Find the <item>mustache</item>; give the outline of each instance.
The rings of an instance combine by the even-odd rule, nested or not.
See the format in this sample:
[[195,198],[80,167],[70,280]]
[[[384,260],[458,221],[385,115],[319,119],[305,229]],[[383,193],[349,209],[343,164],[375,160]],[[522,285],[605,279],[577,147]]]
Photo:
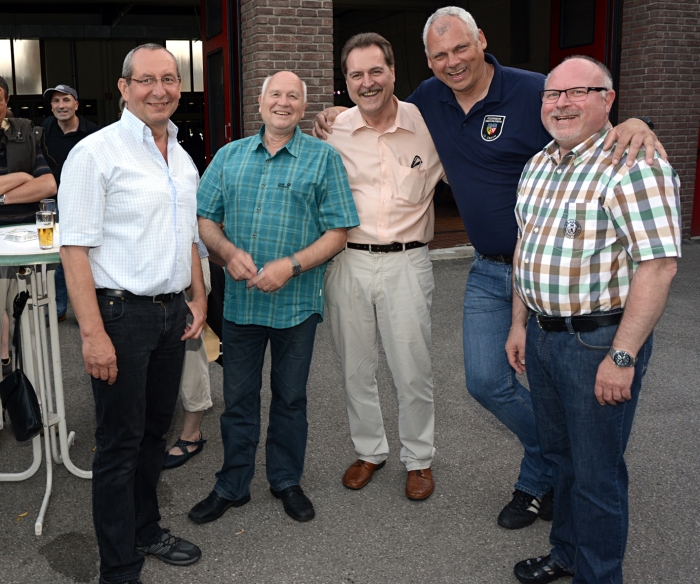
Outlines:
[[565,116],[577,116],[581,113],[576,110],[564,108],[562,109],[558,108],[549,113],[548,116],[550,118]]

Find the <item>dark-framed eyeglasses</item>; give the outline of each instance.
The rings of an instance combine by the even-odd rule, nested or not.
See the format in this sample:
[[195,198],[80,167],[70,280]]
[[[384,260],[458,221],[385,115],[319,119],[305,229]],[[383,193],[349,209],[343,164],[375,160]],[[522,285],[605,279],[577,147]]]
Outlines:
[[605,87],[575,87],[563,90],[547,89],[540,92],[541,98],[544,103],[554,103],[558,101],[561,93],[565,93],[568,99],[573,102],[586,100],[589,92],[594,91],[598,92],[609,90]]
[[180,82],[181,78],[177,77],[166,76],[159,79],[152,77],[147,77],[142,79],[138,79],[131,77],[126,77],[125,80],[136,82],[139,86],[148,87],[152,87],[156,85],[159,80],[164,86],[173,86]]

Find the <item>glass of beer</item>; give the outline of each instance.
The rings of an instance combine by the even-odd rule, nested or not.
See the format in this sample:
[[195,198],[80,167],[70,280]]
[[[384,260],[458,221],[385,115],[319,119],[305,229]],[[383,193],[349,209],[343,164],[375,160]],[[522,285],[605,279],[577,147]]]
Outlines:
[[36,214],[36,222],[40,248],[43,250],[53,249],[54,218],[54,214],[50,211],[38,211]]

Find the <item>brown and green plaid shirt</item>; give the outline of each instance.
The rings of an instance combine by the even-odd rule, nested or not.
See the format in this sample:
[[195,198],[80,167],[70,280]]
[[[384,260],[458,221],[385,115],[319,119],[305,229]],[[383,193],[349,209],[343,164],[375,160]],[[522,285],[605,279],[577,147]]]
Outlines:
[[519,183],[516,216],[519,227],[518,258],[516,266],[516,290],[527,306],[538,313],[559,316],[571,316],[618,309],[625,306],[631,280],[639,262],[664,257],[680,257],[679,176],[669,165],[657,157],[651,167],[645,163],[643,149],[632,167],[627,167],[624,160],[617,165],[612,165],[612,151],[604,152],[601,147],[611,126],[607,126],[561,158],[558,143],[553,141],[527,163]]

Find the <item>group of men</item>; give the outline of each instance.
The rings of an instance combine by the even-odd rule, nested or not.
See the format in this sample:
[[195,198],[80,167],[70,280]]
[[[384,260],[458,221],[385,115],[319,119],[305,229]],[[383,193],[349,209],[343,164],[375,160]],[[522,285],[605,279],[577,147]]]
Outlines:
[[[514,573],[521,582],[544,583],[574,574],[574,582],[621,582],[627,527],[627,481],[623,456],[651,346],[651,332],[661,313],[679,254],[678,181],[670,166],[654,155],[655,138],[643,121],[632,120],[613,130],[606,119],[615,96],[609,74],[602,64],[583,58],[568,59],[547,77],[502,66],[486,50],[486,37],[466,10],[450,7],[438,10],[426,23],[423,40],[433,74],[404,103],[394,97],[394,56],[389,42],[370,32],[351,37],[341,53],[341,66],[355,107],[341,113],[336,108],[317,116],[315,132],[329,143],[306,135],[297,128],[307,103],[305,82],[289,71],[267,77],[259,95],[260,133],[220,148],[199,183],[197,169],[177,141],[172,117],[180,97],[180,74],[174,56],[158,45],[141,45],[127,54],[118,87],[126,105],[121,120],[75,144],[63,168],[59,197],[62,259],[72,304],[80,326],[86,370],[91,375],[97,422],[93,480],[93,515],[100,553],[101,583],[138,583],[145,554],[175,565],[190,565],[202,557],[199,547],[161,528],[156,489],[181,378],[186,340],[200,337],[207,309],[198,242],[225,261],[227,270],[223,329],[225,410],[220,419],[225,459],[211,494],[188,513],[195,524],[217,520],[230,508],[248,504],[260,429],[260,394],[264,353],[270,343],[272,400],[266,443],[266,472],[271,491],[295,521],[313,520],[315,509],[301,487],[307,436],[306,389],[316,328],[326,309],[342,365],[351,435],[357,458],[341,479],[346,488],[362,489],[389,458],[376,381],[378,330],[399,397],[400,460],[406,466],[406,497],[420,502],[433,493],[434,419],[430,309],[434,284],[427,246],[433,235],[432,195],[439,180],[448,179],[475,250],[464,300],[464,352],[467,390],[521,439],[525,451],[513,498],[497,518],[503,528],[517,529],[553,515],[552,554],[518,563]],[[0,183],[11,204],[22,183]],[[530,392],[514,376],[524,370],[527,355]],[[636,154],[643,141],[647,159]],[[629,145],[627,164],[619,162]]]

